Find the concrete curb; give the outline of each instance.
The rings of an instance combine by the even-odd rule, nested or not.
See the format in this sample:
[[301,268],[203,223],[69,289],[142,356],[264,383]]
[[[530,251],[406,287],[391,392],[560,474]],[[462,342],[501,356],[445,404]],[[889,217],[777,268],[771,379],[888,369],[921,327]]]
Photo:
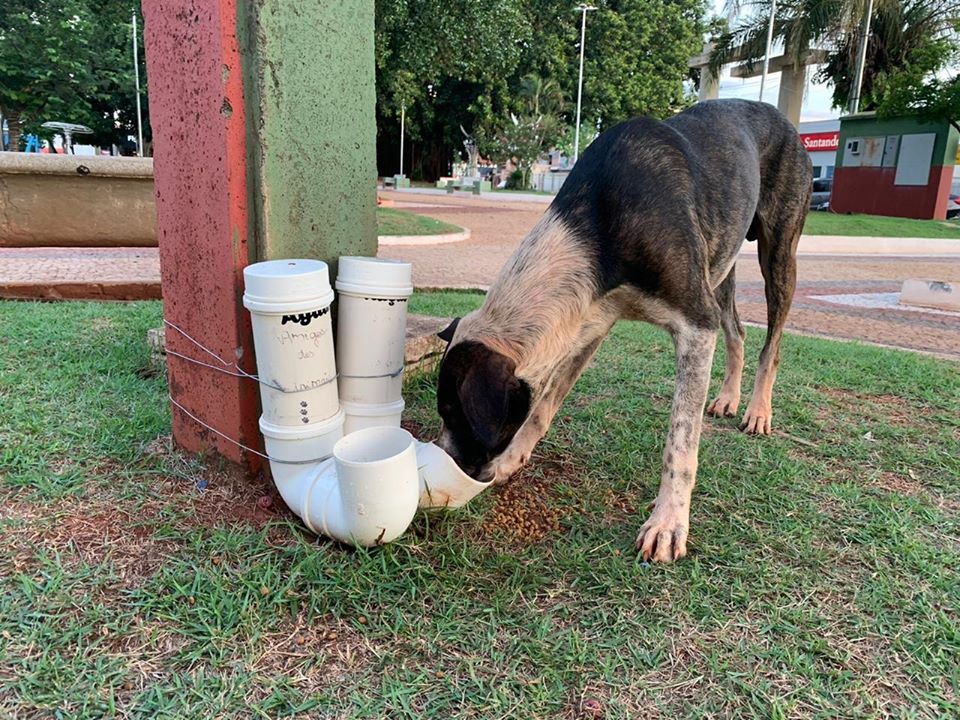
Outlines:
[[378,245],[385,246],[425,246],[455,243],[467,240],[471,237],[471,230],[465,229],[461,232],[457,233],[430,235],[394,235],[378,236]]
[[423,188],[415,188],[389,189],[385,192],[392,192],[400,195],[413,194],[445,196],[462,200],[470,198],[489,201],[494,200],[504,200],[508,202],[528,202],[544,204],[550,204],[556,195],[539,195],[531,193],[512,192],[508,193],[500,193],[496,191],[490,191],[475,195],[469,191],[457,191],[451,195],[445,189]]
[[161,288],[159,282],[126,282],[118,281],[80,282],[54,281],[47,283],[0,283],[0,299],[19,300],[82,300],[105,301],[125,301],[161,299]]
[[[828,236],[802,235],[798,248],[798,254],[850,256],[951,257],[960,257],[960,239],[938,238],[906,238],[863,236]],[[741,254],[757,254],[757,244],[753,242],[745,242],[741,249]]]

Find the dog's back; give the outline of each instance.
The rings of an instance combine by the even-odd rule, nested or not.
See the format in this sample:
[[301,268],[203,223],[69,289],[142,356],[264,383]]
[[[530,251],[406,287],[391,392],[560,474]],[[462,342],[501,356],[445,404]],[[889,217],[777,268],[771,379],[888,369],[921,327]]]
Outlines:
[[768,104],[742,100],[705,101],[663,122],[644,117],[626,121],[601,134],[588,148],[558,194],[551,208],[587,243],[601,249],[598,259],[607,290],[627,281],[645,290],[656,291],[642,276],[630,276],[628,265],[653,269],[658,278],[670,268],[656,268],[658,258],[667,256],[665,244],[678,242],[677,227],[692,227],[706,244],[707,256],[695,258],[718,276],[724,275],[745,237],[754,241],[758,236],[757,217],[762,221],[771,206],[777,205],[781,211],[807,207],[813,168],[794,128],[779,111]]

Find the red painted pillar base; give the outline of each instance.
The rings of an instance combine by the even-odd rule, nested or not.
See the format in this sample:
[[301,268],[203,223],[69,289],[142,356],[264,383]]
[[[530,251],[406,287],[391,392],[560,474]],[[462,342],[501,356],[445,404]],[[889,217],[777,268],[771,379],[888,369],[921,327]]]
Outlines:
[[[249,260],[248,243],[251,239],[242,75],[237,36],[237,0],[156,0],[143,5],[154,146],[154,164],[164,317],[224,361],[220,362],[172,327],[166,328],[166,343],[169,350],[236,373],[234,361],[246,372],[255,373],[249,317],[242,307],[242,272]],[[239,378],[168,354],[169,382],[172,399],[211,428],[206,427],[173,405],[173,436],[178,447],[194,452],[210,449],[252,470],[260,466],[259,458],[241,449],[236,442],[263,451],[257,425],[259,389],[253,380]],[[209,428],[225,433],[229,440]]]

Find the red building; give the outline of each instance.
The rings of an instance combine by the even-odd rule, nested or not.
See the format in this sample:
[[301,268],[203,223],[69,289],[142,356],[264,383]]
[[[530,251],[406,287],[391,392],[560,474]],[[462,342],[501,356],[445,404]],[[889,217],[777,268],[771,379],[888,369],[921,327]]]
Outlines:
[[880,120],[871,112],[841,118],[840,138],[830,206],[835,213],[863,213],[923,219],[944,219],[958,152],[959,132],[948,123],[935,124],[923,123],[911,118]]

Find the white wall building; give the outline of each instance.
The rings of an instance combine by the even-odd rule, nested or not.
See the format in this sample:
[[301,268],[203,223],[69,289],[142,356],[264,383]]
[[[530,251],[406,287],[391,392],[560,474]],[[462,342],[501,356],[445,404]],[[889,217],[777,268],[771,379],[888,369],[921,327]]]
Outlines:
[[840,123],[839,119],[826,120],[809,122],[801,122],[798,131],[813,165],[813,178],[832,178],[836,163],[836,157],[839,141]]

